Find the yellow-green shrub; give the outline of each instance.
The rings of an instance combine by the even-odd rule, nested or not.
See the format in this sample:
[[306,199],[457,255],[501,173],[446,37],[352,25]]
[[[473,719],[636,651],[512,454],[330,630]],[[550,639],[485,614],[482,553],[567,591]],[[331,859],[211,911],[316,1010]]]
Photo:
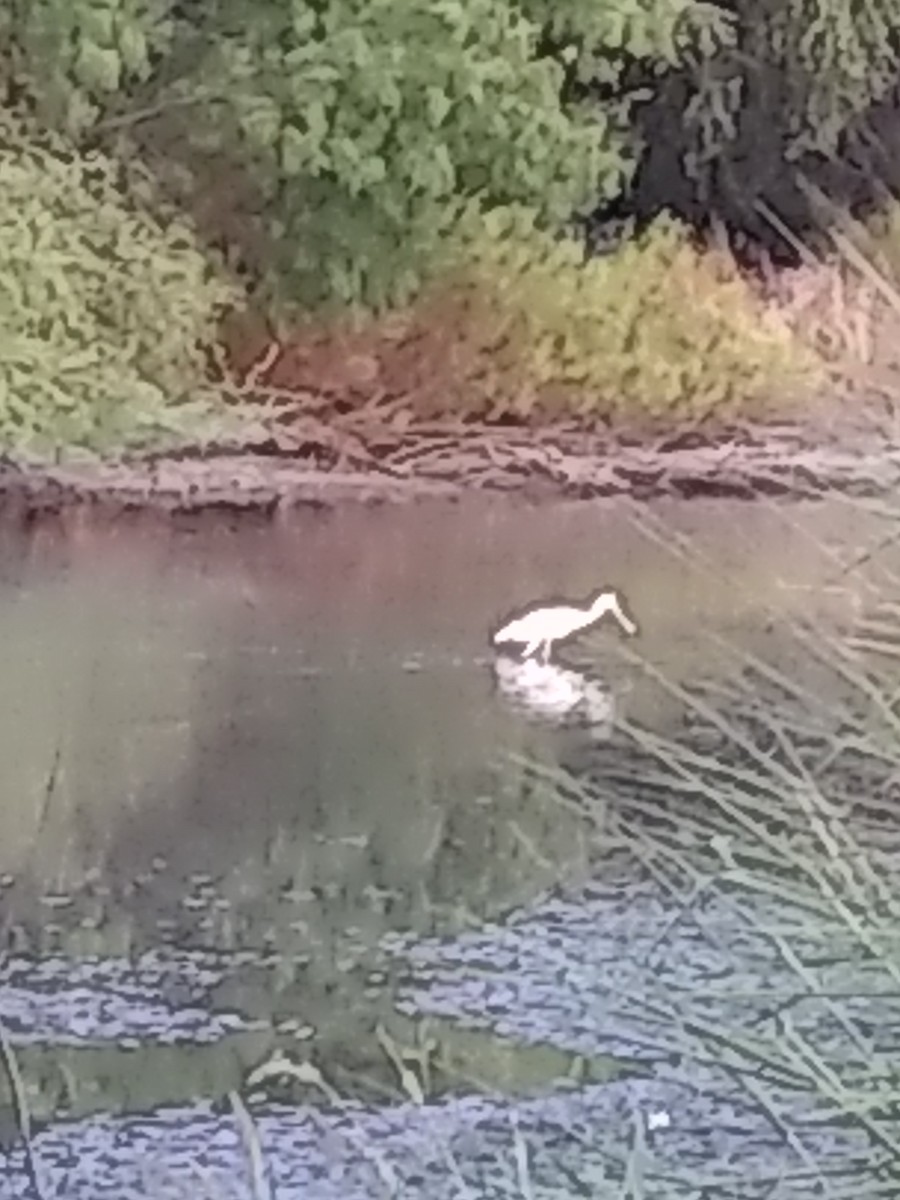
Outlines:
[[458,337],[448,363],[447,386],[431,398],[430,407],[488,417],[595,417],[627,422],[645,417],[691,417],[710,410],[726,415],[783,403],[787,393],[816,378],[817,364],[772,312],[764,308],[725,253],[697,248],[684,229],[666,217],[610,256],[584,261],[579,245],[536,230],[528,210],[505,208],[479,217],[473,210],[446,249],[433,280],[431,313],[452,312]]
[[62,140],[8,111],[0,111],[0,449],[40,457],[66,449],[101,451],[159,443],[170,435],[214,430],[215,396],[205,384],[204,344],[214,341],[219,312],[240,302],[237,290],[210,266],[189,225],[173,213],[162,214],[135,192],[151,185],[132,167],[127,182],[122,168],[98,153],[82,154]]

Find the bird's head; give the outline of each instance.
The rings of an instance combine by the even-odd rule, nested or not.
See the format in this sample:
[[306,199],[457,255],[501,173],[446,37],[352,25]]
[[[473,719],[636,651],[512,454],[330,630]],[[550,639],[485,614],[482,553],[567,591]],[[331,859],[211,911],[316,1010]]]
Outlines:
[[637,634],[638,630],[637,624],[628,614],[623,607],[619,594],[615,590],[607,589],[596,594],[591,605],[592,614],[596,617],[609,613],[615,617],[625,632],[631,636]]

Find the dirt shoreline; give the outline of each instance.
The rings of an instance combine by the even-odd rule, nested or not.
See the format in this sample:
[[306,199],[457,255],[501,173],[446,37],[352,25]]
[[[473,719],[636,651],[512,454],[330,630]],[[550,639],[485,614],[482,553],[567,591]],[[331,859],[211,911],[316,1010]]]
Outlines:
[[591,499],[621,495],[644,499],[662,496],[820,496],[829,492],[860,496],[885,494],[900,483],[900,447],[882,430],[845,421],[841,428],[791,424],[747,426],[713,435],[697,430],[644,439],[578,432],[569,428],[534,430],[430,422],[398,431],[386,427],[348,448],[323,435],[280,446],[271,440],[90,463],[49,466],[24,465],[7,458],[0,460],[0,505],[35,514],[80,505],[186,513],[215,509],[266,513],[285,508],[407,502],[432,497],[455,499],[475,491],[517,493],[534,500]]

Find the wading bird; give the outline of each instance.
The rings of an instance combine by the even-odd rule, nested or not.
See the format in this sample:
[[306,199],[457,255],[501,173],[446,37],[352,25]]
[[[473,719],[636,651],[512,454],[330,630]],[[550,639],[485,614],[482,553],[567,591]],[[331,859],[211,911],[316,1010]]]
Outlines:
[[593,625],[608,613],[614,616],[627,634],[637,634],[637,625],[623,610],[618,593],[612,590],[598,592],[589,605],[582,607],[560,604],[537,607],[504,625],[493,634],[491,640],[495,646],[507,643],[524,643],[523,660],[539,651],[542,662],[547,663],[552,644]]

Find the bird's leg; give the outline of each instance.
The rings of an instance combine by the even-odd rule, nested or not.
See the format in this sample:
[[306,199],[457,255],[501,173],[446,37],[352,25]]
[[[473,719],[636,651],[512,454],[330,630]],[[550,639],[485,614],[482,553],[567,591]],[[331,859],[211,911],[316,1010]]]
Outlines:
[[547,640],[541,643],[540,661],[543,665],[547,665],[549,662],[551,642]]
[[522,659],[526,660],[534,654],[541,644],[539,640],[532,640],[526,644],[525,648],[522,653]]

